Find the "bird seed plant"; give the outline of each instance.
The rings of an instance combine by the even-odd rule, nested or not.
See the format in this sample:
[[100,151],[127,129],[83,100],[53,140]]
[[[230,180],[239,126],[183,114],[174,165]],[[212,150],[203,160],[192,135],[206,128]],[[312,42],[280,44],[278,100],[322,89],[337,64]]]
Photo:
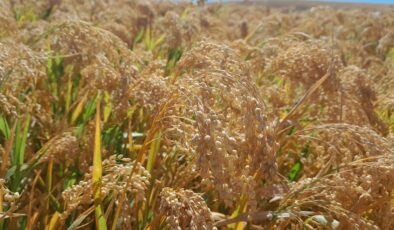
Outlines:
[[394,10],[339,9],[322,6],[303,10],[288,8],[273,8],[259,4],[193,4],[154,0],[0,0],[0,230],[13,229],[81,229],[200,230],[223,229],[239,230],[286,229],[390,230],[394,228]]

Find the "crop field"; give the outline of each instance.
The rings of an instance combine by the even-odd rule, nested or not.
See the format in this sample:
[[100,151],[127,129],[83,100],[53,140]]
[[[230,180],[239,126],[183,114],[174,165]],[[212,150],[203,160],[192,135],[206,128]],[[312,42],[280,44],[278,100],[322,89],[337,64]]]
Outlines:
[[0,0],[0,230],[15,229],[75,229],[200,230],[327,229],[350,230],[394,230],[394,9],[378,10],[321,6],[303,9],[247,4],[195,4],[153,0]]

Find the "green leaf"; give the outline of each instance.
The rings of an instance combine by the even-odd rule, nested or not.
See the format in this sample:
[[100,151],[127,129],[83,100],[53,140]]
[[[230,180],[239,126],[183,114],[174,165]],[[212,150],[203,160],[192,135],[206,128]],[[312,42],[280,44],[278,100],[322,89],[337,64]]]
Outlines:
[[66,179],[64,183],[64,187],[63,185],[64,190],[76,184],[78,175],[77,174],[76,172],[73,172],[70,178]]
[[51,14],[53,7],[50,7],[46,9],[40,16],[41,19],[47,20]]
[[10,130],[6,119],[2,116],[0,116],[0,129],[7,141],[10,137]]
[[23,130],[22,129],[20,120],[18,120],[15,138],[15,151],[13,155],[13,163],[18,165],[22,165],[24,161],[24,157],[26,145],[30,123],[30,119],[32,118],[28,114],[25,120]]
[[5,177],[8,181],[13,175],[14,177],[17,167],[15,164],[14,166],[13,166],[10,168],[8,170],[5,176]]
[[24,158],[26,146],[26,142],[27,140],[28,134],[30,123],[30,115],[28,115],[24,125],[24,129],[22,135],[19,157],[19,163],[21,166],[24,162]]
[[74,132],[73,132],[76,137],[81,137],[83,133],[85,125],[83,124],[81,124],[77,126],[74,130]]
[[303,167],[302,163],[300,162],[302,161],[297,161],[292,168],[288,175],[289,180],[292,181],[296,181]]
[[180,59],[182,56],[183,52],[181,48],[178,48],[170,50],[168,57],[167,65],[166,66],[166,70],[167,74],[174,68],[176,64]]
[[94,97],[87,105],[84,113],[83,114],[83,121],[85,122],[89,121],[90,117],[91,118],[95,111],[96,103],[96,97]]
[[97,206],[95,210],[96,220],[96,225],[98,226],[96,226],[98,230],[106,230],[107,228],[104,212],[103,211],[101,205],[100,205],[98,206]]
[[140,43],[142,40],[144,36],[144,28],[142,28],[138,33],[133,42],[133,49],[135,48],[136,44]]

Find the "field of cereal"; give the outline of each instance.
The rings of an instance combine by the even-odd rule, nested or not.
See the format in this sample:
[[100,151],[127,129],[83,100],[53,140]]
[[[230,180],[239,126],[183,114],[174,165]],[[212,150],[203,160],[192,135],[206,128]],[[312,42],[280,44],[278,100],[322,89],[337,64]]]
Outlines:
[[284,2],[232,4],[198,2],[194,4],[154,0],[0,0],[0,230],[13,229],[85,229],[196,230],[229,229],[238,230],[287,229],[394,230],[394,10],[388,5],[309,5],[290,6]]

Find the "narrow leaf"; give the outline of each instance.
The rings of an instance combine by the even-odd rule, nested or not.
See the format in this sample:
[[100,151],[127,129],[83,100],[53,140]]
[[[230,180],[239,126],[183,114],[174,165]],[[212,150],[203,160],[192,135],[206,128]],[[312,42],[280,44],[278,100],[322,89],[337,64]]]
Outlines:
[[2,116],[0,116],[0,129],[7,141],[10,137],[10,130],[6,119]]
[[87,99],[87,95],[86,93],[78,104],[77,106],[72,114],[71,121],[72,124],[76,123],[75,122],[79,117],[82,112]]
[[56,212],[55,212],[50,221],[48,227],[47,225],[46,230],[54,230],[58,229],[59,225],[58,227],[60,218],[60,213]]
[[16,138],[15,143],[14,163],[18,165],[22,165],[24,162],[24,157],[26,145],[27,138],[30,124],[30,115],[27,115],[27,116],[24,123],[23,130],[22,129],[22,125],[20,121],[18,121],[16,133],[15,138]]
[[157,155],[159,150],[161,138],[161,132],[159,131],[160,132],[156,133],[155,137],[150,146],[147,165],[147,170],[150,172],[152,172],[153,167],[156,160]]
[[[247,200],[247,196],[243,195],[242,195],[240,199],[239,204],[234,212],[232,213],[231,218],[235,218],[242,214],[245,210],[247,206],[246,207]],[[245,225],[245,222],[236,222],[238,223],[231,224],[227,227],[231,228],[229,229],[242,230]]]
[[108,120],[110,116],[112,110],[112,106],[110,98],[110,94],[108,92],[104,92],[104,100],[105,104],[103,113],[104,117],[104,122],[105,124]]
[[96,227],[100,230],[105,230],[107,229],[105,217],[101,205],[101,196],[100,198],[101,190],[101,184],[100,186],[102,175],[102,169],[101,146],[101,133],[100,104],[101,102],[100,95],[96,101],[96,109],[95,132],[94,150],[93,163],[93,172],[92,179],[93,177],[94,195],[95,214],[96,222]]
[[301,162],[302,161],[297,161],[294,165],[289,173],[289,175],[288,176],[290,181],[293,181],[297,180],[298,177],[301,171],[303,166]]

